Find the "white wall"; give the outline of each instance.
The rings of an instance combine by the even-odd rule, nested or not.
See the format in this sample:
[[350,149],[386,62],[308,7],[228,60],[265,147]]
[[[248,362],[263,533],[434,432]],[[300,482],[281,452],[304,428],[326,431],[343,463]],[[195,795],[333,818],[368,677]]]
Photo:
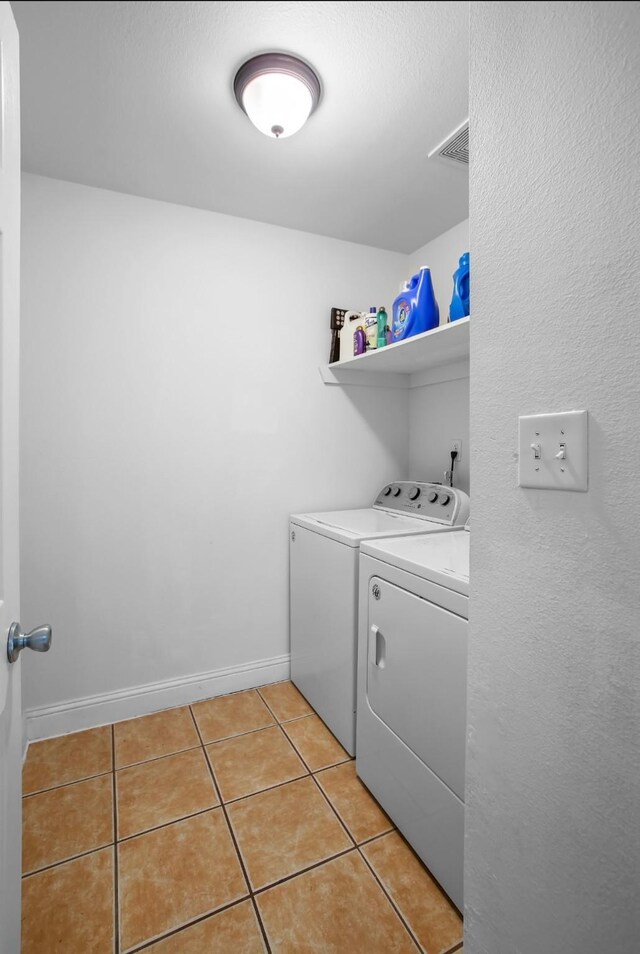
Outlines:
[[[640,445],[638,441],[640,326],[637,315],[640,230],[640,4],[479,2],[471,5],[471,231],[473,247],[473,314],[471,330],[471,426],[473,482],[472,591],[468,708],[465,954],[595,954],[638,950],[640,931],[640,624]],[[587,494],[518,489],[516,459],[518,414],[584,408],[590,411],[590,486]]]
[[408,476],[407,392],[323,386],[317,368],[328,357],[330,306],[366,307],[370,301],[391,299],[405,256],[244,220],[25,174],[23,207],[22,524],[23,626],[52,622],[55,642],[48,656],[31,655],[25,668],[26,705],[33,708],[287,654],[288,513],[363,504],[389,479]]
[[[410,393],[410,474],[416,479],[441,481],[450,464],[450,447],[452,438],[462,440],[462,456],[456,463],[454,484],[469,493],[469,377],[468,364],[456,366],[454,380],[449,380],[414,389]],[[409,256],[406,277],[416,272],[421,265],[430,266],[436,298],[439,304],[441,325],[447,323],[453,287],[453,273],[457,269],[460,256],[469,249],[469,223],[466,219]]]

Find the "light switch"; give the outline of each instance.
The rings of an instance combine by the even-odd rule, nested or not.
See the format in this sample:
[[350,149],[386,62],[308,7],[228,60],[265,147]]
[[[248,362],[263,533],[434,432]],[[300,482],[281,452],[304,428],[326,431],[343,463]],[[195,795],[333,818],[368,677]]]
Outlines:
[[519,486],[544,489],[554,489],[586,492],[588,488],[588,411],[571,411],[567,412],[523,416],[519,417]]

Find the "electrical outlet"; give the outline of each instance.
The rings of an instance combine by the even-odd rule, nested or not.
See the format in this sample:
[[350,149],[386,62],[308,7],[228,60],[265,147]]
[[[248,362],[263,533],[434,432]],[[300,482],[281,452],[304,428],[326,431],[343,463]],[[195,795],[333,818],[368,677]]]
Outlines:
[[461,460],[461,456],[462,442],[460,439],[454,439],[451,441],[450,452],[457,451],[457,455],[456,462],[457,463]]

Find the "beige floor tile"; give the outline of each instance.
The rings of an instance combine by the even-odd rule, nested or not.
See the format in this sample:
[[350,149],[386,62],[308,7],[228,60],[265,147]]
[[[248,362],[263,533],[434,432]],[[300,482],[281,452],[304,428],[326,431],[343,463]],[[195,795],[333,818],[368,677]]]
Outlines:
[[392,829],[393,824],[356,774],[355,762],[348,762],[320,772],[315,777],[351,834],[358,844]]
[[235,906],[183,930],[145,949],[145,954],[264,954],[266,949],[251,901],[244,901]]
[[248,690],[193,704],[192,708],[203,742],[208,743],[235,736],[274,724],[275,720],[256,690]]
[[206,750],[212,766],[224,801],[255,793],[305,775],[308,771],[279,727],[275,726],[207,746]]
[[125,951],[147,940],[151,940],[247,895],[247,888],[222,810],[218,808],[118,843],[121,950]]
[[284,725],[283,728],[299,753],[312,772],[349,760],[349,755],[331,733],[316,714]]
[[259,889],[349,848],[352,843],[312,779],[307,777],[228,805],[229,816],[253,887]]
[[288,681],[260,687],[259,692],[280,722],[288,721],[312,714],[314,710],[294,685]]
[[463,935],[462,921],[458,913],[409,847],[398,833],[394,832],[363,846],[362,851],[421,944],[427,954],[440,954],[447,951],[462,941]]
[[113,842],[113,806],[112,775],[100,776],[23,798],[23,873],[35,871],[92,850],[106,846]]
[[199,748],[124,768],[116,772],[117,796],[118,838],[124,838],[216,806],[219,802],[203,750]]
[[138,718],[115,724],[114,729],[115,751],[115,764],[117,768],[163,756],[198,746],[200,741],[188,707],[182,707],[162,711]]
[[416,947],[394,910],[360,856],[354,851],[257,895],[257,902],[273,954],[346,954],[416,954]]
[[22,954],[113,954],[114,946],[114,877],[113,848],[110,847],[27,877],[23,881]]
[[111,727],[107,726],[45,740],[30,743],[23,770],[23,794],[32,793],[111,771],[112,767],[112,754]]

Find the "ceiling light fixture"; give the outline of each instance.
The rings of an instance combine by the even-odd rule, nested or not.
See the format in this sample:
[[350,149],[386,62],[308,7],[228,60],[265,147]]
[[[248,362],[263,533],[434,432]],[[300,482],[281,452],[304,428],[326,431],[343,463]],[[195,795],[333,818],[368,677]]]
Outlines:
[[311,67],[295,56],[279,53],[264,53],[250,59],[241,66],[234,79],[234,93],[239,104],[254,125],[265,135],[278,139],[290,136],[299,131],[317,106],[320,98],[320,83],[317,75]]

